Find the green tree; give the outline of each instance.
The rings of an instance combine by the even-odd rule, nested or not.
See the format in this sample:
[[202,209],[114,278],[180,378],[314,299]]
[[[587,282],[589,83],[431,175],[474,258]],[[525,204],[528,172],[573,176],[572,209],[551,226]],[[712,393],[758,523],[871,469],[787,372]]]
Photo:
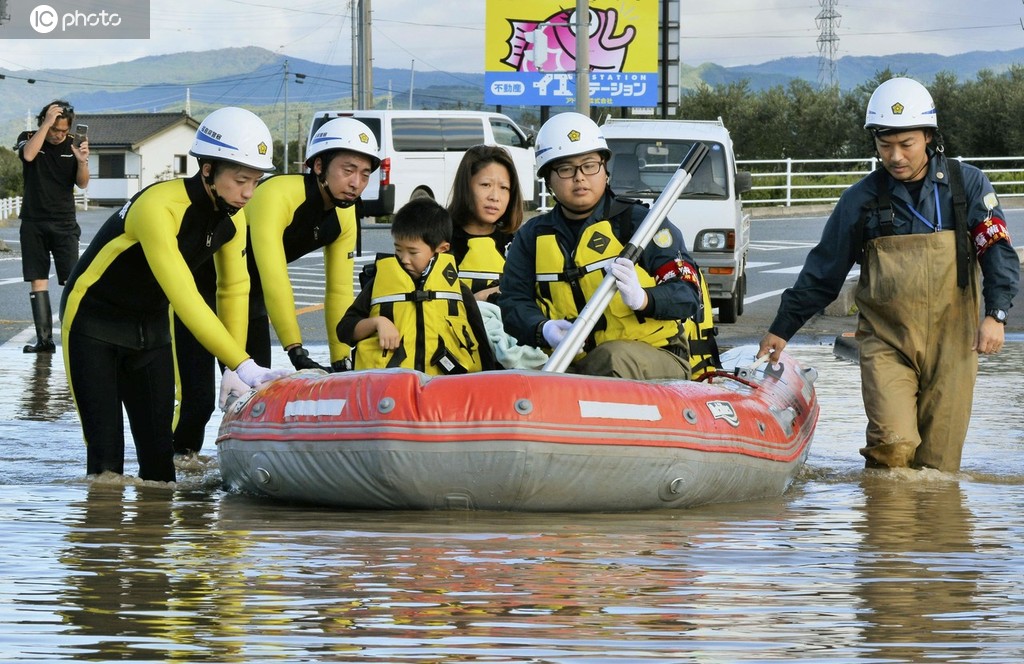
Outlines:
[[23,195],[23,183],[21,163],[16,153],[12,150],[4,147],[0,147],[0,198],[19,196]]

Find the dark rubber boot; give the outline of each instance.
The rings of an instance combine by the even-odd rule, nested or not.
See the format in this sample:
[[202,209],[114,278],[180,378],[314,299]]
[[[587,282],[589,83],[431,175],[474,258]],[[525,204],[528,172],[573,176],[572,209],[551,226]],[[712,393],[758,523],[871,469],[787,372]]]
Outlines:
[[30,293],[30,301],[38,339],[36,345],[26,345],[23,349],[23,353],[53,353],[56,349],[53,339],[53,326],[51,305],[48,291],[38,291]]

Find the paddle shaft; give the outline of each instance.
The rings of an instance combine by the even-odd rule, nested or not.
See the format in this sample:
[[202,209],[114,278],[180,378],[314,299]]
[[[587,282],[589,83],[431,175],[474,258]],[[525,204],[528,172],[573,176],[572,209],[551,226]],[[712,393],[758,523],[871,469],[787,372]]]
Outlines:
[[[654,203],[632,237],[619,255],[628,259],[635,264],[660,227],[672,207],[709,151],[705,144],[698,141],[692,146],[676,171]],[[542,371],[564,372],[604,312],[615,293],[615,277],[607,273],[563,339],[553,351]]]

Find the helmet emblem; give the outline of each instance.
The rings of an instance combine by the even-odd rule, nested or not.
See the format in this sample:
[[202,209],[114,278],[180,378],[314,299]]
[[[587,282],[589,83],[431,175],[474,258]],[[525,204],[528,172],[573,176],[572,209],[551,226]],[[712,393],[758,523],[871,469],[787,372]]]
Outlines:
[[369,140],[369,138],[366,133],[361,133],[358,135],[358,139],[364,144],[368,144]]
[[581,132],[575,129],[569,131],[567,135],[568,139],[572,142],[576,142],[580,140],[581,136]]
[[891,106],[891,110],[894,115],[901,115],[905,109],[905,107],[901,102],[896,102]]
[[261,155],[266,155],[267,151],[268,148],[266,143],[264,142],[260,142],[257,147],[258,153]]

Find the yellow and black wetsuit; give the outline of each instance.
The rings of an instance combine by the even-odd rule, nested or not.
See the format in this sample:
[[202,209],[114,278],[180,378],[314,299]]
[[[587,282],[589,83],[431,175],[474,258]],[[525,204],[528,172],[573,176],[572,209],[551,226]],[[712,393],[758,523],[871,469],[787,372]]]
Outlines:
[[[245,209],[248,226],[248,266],[250,277],[249,322],[246,349],[259,365],[270,367],[272,358],[270,322],[284,348],[302,342],[292,287],[286,265],[320,248],[324,248],[326,285],[325,314],[331,362],[349,357],[351,347],[337,340],[336,325],[353,300],[353,266],[357,232],[355,208],[324,208],[324,199],[313,174],[275,176],[261,182]],[[178,383],[178,405],[173,422],[175,453],[195,453],[202,449],[207,424],[214,411],[216,400],[214,364],[210,355],[175,318],[175,352]],[[216,290],[211,266],[196,276],[201,291],[210,300]]]
[[339,330],[347,339],[357,321],[367,317],[383,316],[392,321],[401,334],[401,346],[395,351],[383,351],[375,334],[356,343],[355,369],[390,368],[398,367],[415,369],[433,375],[473,372],[495,367],[476,303],[468,289],[459,280],[454,258],[451,254],[438,254],[426,276],[415,282],[393,255],[378,259],[376,274],[369,286],[369,311],[360,311],[367,299],[361,294],[359,306],[353,308],[339,326]]
[[[203,346],[232,369],[248,357],[243,347],[246,331],[249,281],[245,261],[245,215],[240,211],[233,218],[216,209],[198,174],[189,179],[161,182],[146,188],[106,221],[74,268],[62,295],[61,312],[64,357],[69,383],[82,424],[87,448],[87,473],[93,474],[105,471],[123,472],[124,442],[122,404],[128,415],[138,456],[140,478],[171,482],[175,478],[171,440],[174,384],[169,304]],[[212,257],[217,267],[217,314],[207,305],[195,284],[192,271]]]
[[251,252],[250,267],[254,291],[261,291],[271,323],[283,347],[302,343],[302,338],[296,312],[294,294],[287,270],[287,264],[323,246],[324,252],[326,287],[324,310],[331,363],[350,357],[351,348],[338,340],[335,328],[354,299],[353,276],[357,229],[355,207],[324,209],[324,200],[314,173],[304,175],[279,175],[262,182],[245,208],[249,226]]

